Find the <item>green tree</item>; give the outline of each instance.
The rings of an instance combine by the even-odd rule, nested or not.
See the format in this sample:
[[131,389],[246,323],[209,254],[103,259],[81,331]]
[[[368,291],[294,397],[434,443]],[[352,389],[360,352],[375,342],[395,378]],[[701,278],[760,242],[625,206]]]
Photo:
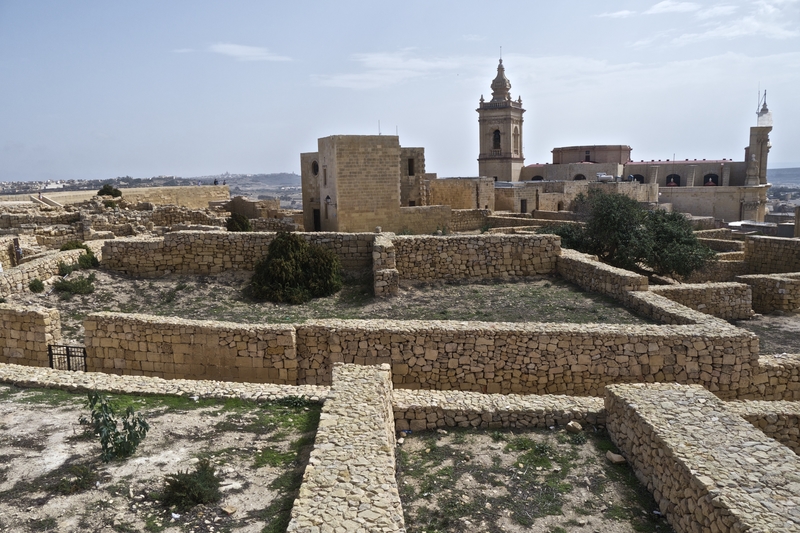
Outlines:
[[109,183],[103,185],[96,195],[101,196],[105,196],[120,197],[122,196],[122,192],[111,184]]
[[228,218],[226,222],[226,227],[228,231],[233,232],[248,232],[252,231],[252,226],[250,220],[246,216],[236,213],[232,213],[231,217]]
[[256,264],[254,274],[248,287],[248,292],[254,299],[296,304],[305,302],[313,298],[324,297],[338,292],[342,286],[340,261],[334,252],[321,246],[309,244],[305,239],[296,233],[279,232],[270,245],[266,256]]
[[714,258],[715,253],[697,241],[690,222],[680,213],[668,213],[661,210],[646,211],[634,200],[623,195],[593,191],[586,197],[577,199],[576,203],[585,214],[585,225],[581,227],[574,224],[562,224],[541,228],[540,233],[554,233],[562,237],[562,246],[598,256],[603,261],[617,267],[644,272],[646,268],[657,274],[672,276],[686,276],[705,265]]

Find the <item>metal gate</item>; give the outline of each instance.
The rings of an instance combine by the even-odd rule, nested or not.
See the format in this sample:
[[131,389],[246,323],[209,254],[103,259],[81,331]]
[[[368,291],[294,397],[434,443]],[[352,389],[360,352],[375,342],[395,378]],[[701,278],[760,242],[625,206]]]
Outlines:
[[54,369],[76,371],[86,371],[86,351],[84,346],[52,345],[48,345],[48,354],[50,367]]

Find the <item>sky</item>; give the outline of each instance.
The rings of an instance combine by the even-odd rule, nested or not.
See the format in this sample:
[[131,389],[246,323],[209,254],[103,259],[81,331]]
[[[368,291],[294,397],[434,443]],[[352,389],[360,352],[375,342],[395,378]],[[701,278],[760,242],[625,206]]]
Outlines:
[[765,89],[774,120],[769,167],[800,166],[800,0],[716,1],[641,0],[533,2],[416,1],[388,2],[346,0],[309,2],[139,0],[135,2],[20,0],[0,0],[0,181],[78,179],[172,175],[190,177],[225,173],[300,172],[300,153],[316,151],[317,138],[337,134],[399,134],[401,146],[426,148],[426,170],[442,177],[478,175],[478,99],[489,96],[501,52],[514,100],[521,95],[525,109],[522,145],[527,164],[550,162],[554,146],[628,144],[634,159],[743,159],[750,127],[755,125],[759,91]]

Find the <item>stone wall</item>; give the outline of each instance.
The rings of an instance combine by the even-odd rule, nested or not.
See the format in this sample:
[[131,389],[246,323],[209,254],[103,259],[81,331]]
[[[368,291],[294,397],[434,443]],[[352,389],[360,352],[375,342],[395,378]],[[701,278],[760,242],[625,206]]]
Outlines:
[[258,325],[189,320],[171,317],[157,317],[146,315],[102,312],[91,314],[84,320],[87,371],[94,371],[130,375],[144,375],[165,378],[214,379],[228,381],[288,384],[297,384],[297,366],[294,327],[289,325]]
[[751,275],[739,276],[735,279],[739,282],[748,284],[752,289],[752,309],[759,313],[770,313],[776,311],[794,312],[800,309],[800,272],[791,274]]
[[[209,202],[220,201],[228,201],[230,197],[229,187],[225,185],[203,185],[198,186],[145,187],[137,188],[121,188],[122,198],[130,203],[148,202],[160,205],[176,205],[194,208],[208,208]],[[45,196],[63,205],[80,203],[96,197],[97,190],[89,191],[47,191]],[[30,194],[4,196],[2,199],[28,201]]]
[[767,274],[791,272],[800,272],[800,239],[757,236],[748,236],[745,241],[745,261],[747,262],[749,274]]
[[737,397],[743,399],[800,401],[800,354],[761,354],[758,360],[758,369],[747,387],[741,389]]
[[399,290],[399,273],[396,267],[396,254],[394,245],[391,239],[394,234],[377,234],[373,244],[373,281],[374,295],[377,297],[388,297],[395,296]]
[[37,278],[43,281],[58,273],[58,264],[62,262],[68,264],[75,264],[84,251],[79,249],[53,253],[37,258],[13,268],[7,269],[0,273],[0,297],[23,292],[29,291],[28,285],[32,280]]
[[455,209],[451,211],[451,217],[449,225],[449,229],[456,232],[473,231],[488,227],[487,217],[491,215],[491,210],[473,209]]
[[[753,298],[750,286],[743,283],[707,283],[705,284],[685,284],[669,286],[658,286],[650,287],[650,291],[670,299],[692,309],[727,320],[736,320],[747,319],[752,316]],[[797,304],[800,308],[800,300]],[[800,286],[800,279],[797,284]]]
[[60,315],[58,310],[35,306],[26,308],[0,303],[0,363],[11,363],[19,365],[48,367],[49,362],[47,345],[56,343],[61,340],[61,332]]
[[391,363],[395,387],[440,390],[467,390],[492,393],[563,394],[579,396],[600,396],[607,384],[626,382],[660,382],[699,383],[723,397],[736,397],[740,388],[749,386],[757,369],[758,340],[754,334],[716,321],[717,330],[710,332],[708,323],[683,326],[631,326],[595,324],[482,323],[478,322],[355,320],[313,320],[297,326],[297,344],[300,383],[327,385],[332,362],[367,364]]
[[429,205],[448,205],[453,209],[464,210],[481,209],[490,210],[495,208],[495,191],[493,178],[449,178],[447,179],[433,179],[428,182],[430,193]]
[[596,256],[582,253],[569,249],[562,249],[557,262],[557,272],[562,278],[575,284],[586,290],[603,294],[619,300],[625,300],[629,291],[648,291],[648,281],[646,277],[599,262]]
[[462,391],[427,391],[398,389],[393,392],[393,402],[395,426],[398,431],[404,430],[421,431],[447,427],[494,429],[503,428],[541,428],[565,425],[572,421],[592,425],[605,424],[605,413],[603,399],[597,398],[546,395],[486,394]]
[[396,265],[401,280],[423,281],[523,277],[553,273],[560,248],[560,238],[553,235],[484,235],[479,237],[471,236],[416,237],[397,236],[392,239],[395,249]]
[[[103,249],[103,263],[105,268],[140,277],[158,277],[172,273],[185,274],[212,274],[230,270],[252,271],[256,262],[265,256],[275,233],[267,232],[217,232],[183,231],[166,234],[163,238],[119,239],[108,241]],[[332,233],[316,232],[300,234],[308,241],[331,249],[338,255],[346,275],[372,269],[372,243],[375,233]]]
[[742,241],[705,238],[698,237],[698,242],[717,252],[723,252],[742,251],[744,248],[744,244]]
[[800,526],[800,493],[797,489],[800,457],[752,426],[701,386],[688,387],[671,384],[611,385],[606,393],[607,426],[612,439],[632,465],[638,477],[647,487],[677,533],[707,531],[794,531]]
[[778,401],[737,401],[725,403],[728,410],[737,414],[752,424],[769,437],[774,439],[793,450],[795,454],[800,455],[800,402]]
[[[733,281],[736,277],[748,273],[748,266],[743,256],[736,260],[722,260],[723,258],[719,257],[720,260],[711,262],[705,267],[692,273],[688,276],[683,278],[683,282],[690,283],[725,282]],[[730,258],[730,253],[727,257]]]
[[33,225],[38,227],[42,227],[58,225],[68,225],[80,221],[80,213],[76,212],[66,212],[62,210],[55,210],[52,212],[44,212],[37,210],[30,209],[22,213],[0,213],[0,229],[8,229],[19,228],[25,225]]
[[394,426],[391,399],[391,380],[388,366],[368,367],[349,365],[338,365],[333,368],[334,380],[330,397],[323,406],[314,444],[298,495],[293,506],[287,533],[334,531],[361,533],[405,532],[403,512],[395,475],[395,449]]

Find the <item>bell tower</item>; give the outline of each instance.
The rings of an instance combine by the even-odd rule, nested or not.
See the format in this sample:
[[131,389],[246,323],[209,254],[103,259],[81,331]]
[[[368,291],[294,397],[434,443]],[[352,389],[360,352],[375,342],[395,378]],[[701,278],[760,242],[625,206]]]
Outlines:
[[524,162],[522,136],[523,110],[521,97],[514,101],[509,93],[511,85],[506,76],[501,58],[497,68],[497,75],[491,84],[492,100],[487,103],[481,95],[478,111],[479,115],[479,176],[492,178],[496,181],[518,181]]

